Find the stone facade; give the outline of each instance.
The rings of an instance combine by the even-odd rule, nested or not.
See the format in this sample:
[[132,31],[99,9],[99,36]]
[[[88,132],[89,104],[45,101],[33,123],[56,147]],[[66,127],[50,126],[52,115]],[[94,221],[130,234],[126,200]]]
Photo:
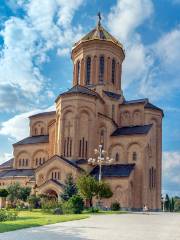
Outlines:
[[99,171],[97,166],[88,165],[87,159],[91,157],[95,157],[94,150],[100,143],[106,151],[108,156],[114,159],[111,165],[105,166],[102,172],[103,180],[109,183],[114,193],[112,198],[103,201],[104,206],[110,206],[111,202],[118,201],[123,208],[140,209],[146,204],[151,209],[155,210],[161,208],[161,172],[162,138],[162,125],[163,111],[157,107],[150,103],[148,99],[143,99],[126,101],[121,86],[121,82],[122,64],[125,57],[123,46],[101,26],[100,22],[95,29],[94,29],[73,46],[71,57],[74,65],[73,78],[73,87],[69,90],[59,95],[56,100],[56,111],[37,114],[29,117],[30,123],[30,136],[13,145],[14,149],[14,158],[5,163],[0,166],[0,187],[4,187],[17,181],[24,185],[31,186],[34,192],[54,194],[58,196],[62,191],[67,174],[71,173],[75,179],[85,171],[95,176]]

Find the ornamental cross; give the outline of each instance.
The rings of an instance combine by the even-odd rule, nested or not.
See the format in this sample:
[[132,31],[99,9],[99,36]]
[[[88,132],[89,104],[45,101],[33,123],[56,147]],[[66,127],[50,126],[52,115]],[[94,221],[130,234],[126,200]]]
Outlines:
[[101,13],[99,11],[97,15],[98,17],[98,24],[100,27],[101,23],[101,18],[102,20],[101,15]]

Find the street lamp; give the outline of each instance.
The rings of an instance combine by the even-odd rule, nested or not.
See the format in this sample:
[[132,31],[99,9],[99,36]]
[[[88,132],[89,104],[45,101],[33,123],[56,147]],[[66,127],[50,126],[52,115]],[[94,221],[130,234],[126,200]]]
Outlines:
[[95,158],[90,158],[88,159],[88,163],[94,165],[99,165],[99,182],[101,181],[102,175],[102,165],[108,163],[109,163],[109,164],[113,162],[114,159],[112,158],[108,158],[110,157],[106,156],[106,151],[104,150],[102,145],[99,145],[99,149],[94,149],[95,155],[99,155]]

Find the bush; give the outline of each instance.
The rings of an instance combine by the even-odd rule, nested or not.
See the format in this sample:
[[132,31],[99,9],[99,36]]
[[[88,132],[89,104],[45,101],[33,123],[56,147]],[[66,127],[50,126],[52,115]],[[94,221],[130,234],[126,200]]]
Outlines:
[[88,208],[87,211],[89,213],[98,213],[100,209],[96,207],[90,207],[92,208]]
[[41,207],[41,205],[40,200],[41,200],[39,196],[33,195],[31,195],[28,199],[28,201],[30,205],[31,208],[35,208],[36,209]]
[[64,202],[63,201],[62,208],[63,213],[68,214],[78,214],[82,213],[82,212],[84,208],[84,203],[82,198],[78,195],[75,195],[71,197],[68,201]]
[[41,199],[41,206],[43,210],[50,210],[54,209],[59,208],[59,204],[57,200],[53,199],[49,200],[43,199]]
[[111,205],[111,210],[114,211],[119,211],[120,209],[120,204],[117,202],[113,202]]
[[5,198],[8,196],[8,191],[5,189],[0,189],[0,197]]
[[1,208],[0,213],[0,222],[6,221],[10,220],[8,221],[13,221],[17,219],[18,213],[17,211],[8,211],[3,209],[3,211]]

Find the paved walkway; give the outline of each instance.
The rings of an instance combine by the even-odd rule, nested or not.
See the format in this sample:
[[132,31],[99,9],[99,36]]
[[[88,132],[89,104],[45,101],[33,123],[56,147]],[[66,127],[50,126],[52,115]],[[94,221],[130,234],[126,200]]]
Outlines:
[[96,215],[84,220],[75,221],[55,224],[42,227],[30,228],[28,229],[5,233],[0,234],[0,240],[121,240],[180,240],[180,214],[161,213],[141,214],[137,214],[133,214],[111,215]]

